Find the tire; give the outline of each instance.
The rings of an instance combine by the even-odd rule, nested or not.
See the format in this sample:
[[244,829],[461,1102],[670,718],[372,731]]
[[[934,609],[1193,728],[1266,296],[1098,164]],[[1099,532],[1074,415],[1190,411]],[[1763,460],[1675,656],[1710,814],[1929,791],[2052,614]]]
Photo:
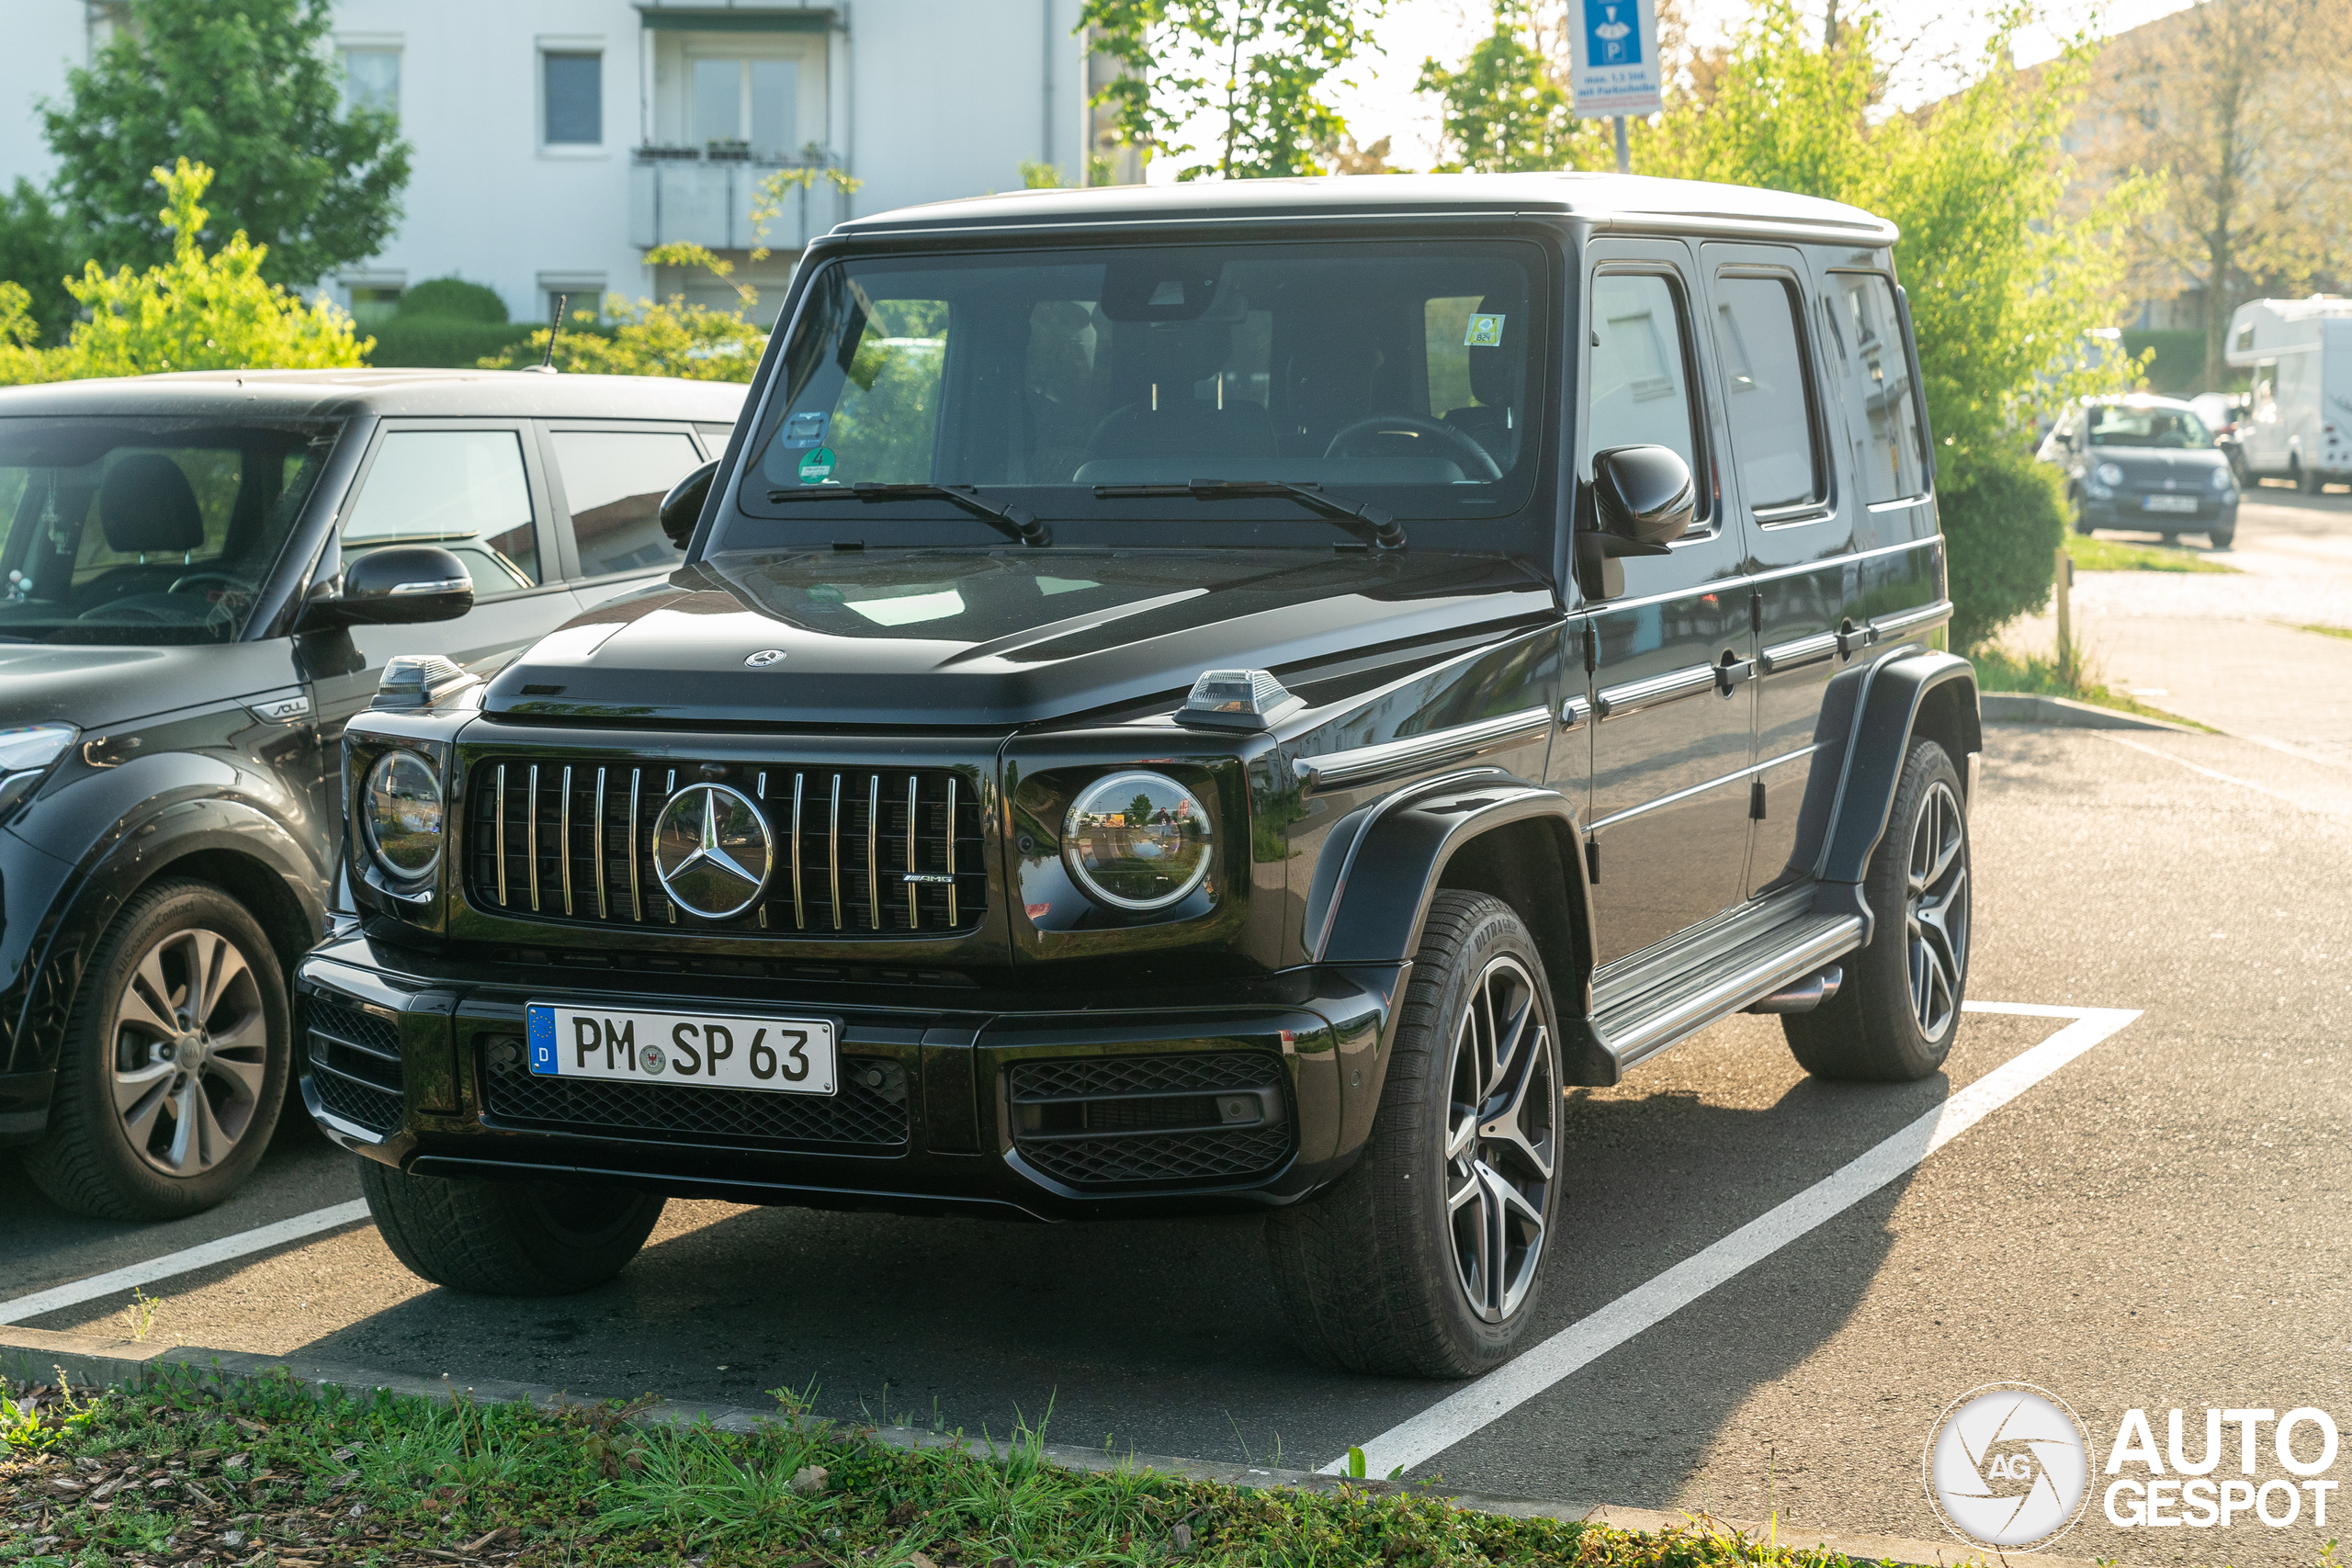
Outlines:
[[2226,551],[2233,548],[2234,536],[2234,526],[2228,528],[2217,528],[2208,530],[2209,546],[2215,551]]
[[[1966,987],[1972,898],[1969,838],[1962,785],[1951,760],[1937,742],[1919,739],[1911,745],[1886,832],[1871,860],[1863,888],[1876,917],[1871,943],[1845,960],[1845,982],[1834,998],[1810,1012],[1783,1016],[1784,1034],[1800,1065],[1814,1077],[1838,1080],[1912,1081],[1939,1070],[1956,1033]],[[1915,886],[1914,865],[1928,871],[1922,886]]]
[[291,1021],[288,990],[277,954],[257,920],[224,890],[207,883],[175,878],[153,883],[134,894],[104,933],[85,972],[62,1042],[48,1128],[23,1156],[27,1176],[55,1202],[80,1214],[117,1220],[167,1219],[195,1213],[224,1201],[248,1179],[277,1124],[290,1075]]
[[[1345,1371],[1404,1376],[1466,1378],[1492,1369],[1520,1349],[1536,1315],[1560,1184],[1555,1178],[1562,1107],[1557,1023],[1539,953],[1525,925],[1507,904],[1487,896],[1447,889],[1432,899],[1372,1131],[1359,1161],[1325,1193],[1269,1216],[1265,1230],[1270,1269],[1285,1315],[1311,1357]],[[1480,1134],[1501,1125],[1511,1131],[1490,1138]]]
[[424,1280],[463,1292],[496,1296],[550,1296],[576,1293],[612,1280],[639,1253],[664,1208],[663,1198],[628,1189],[543,1182],[469,1181],[406,1174],[369,1159],[360,1161],[361,1188],[381,1235],[400,1261]]

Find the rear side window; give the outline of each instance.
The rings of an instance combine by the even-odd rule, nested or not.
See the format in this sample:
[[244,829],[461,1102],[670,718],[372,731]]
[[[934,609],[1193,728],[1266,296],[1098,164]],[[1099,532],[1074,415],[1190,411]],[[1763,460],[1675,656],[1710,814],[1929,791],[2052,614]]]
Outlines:
[[472,575],[478,598],[518,591],[542,582],[520,438],[514,431],[495,429],[472,431],[395,431],[385,435],[341,536],[345,562],[368,549],[397,544],[436,544],[456,555]]
[[1715,331],[1724,378],[1732,459],[1749,508],[1758,513],[1804,505],[1825,498],[1795,289],[1784,278],[1731,276],[1716,279]]
[[1622,446],[1643,444],[1664,446],[1680,455],[1698,475],[1691,399],[1687,376],[1686,329],[1677,291],[1665,276],[1647,274],[1601,274],[1593,282],[1591,299],[1593,341],[1589,400],[1589,443],[1582,471],[1590,478],[1590,454]]
[[[1913,498],[1926,492],[1924,443],[1892,285],[1883,275],[1859,273],[1832,274],[1828,313],[1830,373],[1834,396],[1844,399],[1847,428],[1865,502],[1875,503]],[[2069,413],[2056,431],[2062,444],[2071,440],[2076,420]]]
[[658,511],[664,494],[702,461],[691,439],[682,432],[560,430],[550,434],[582,577],[590,578],[653,567],[673,560],[677,553],[660,528]]

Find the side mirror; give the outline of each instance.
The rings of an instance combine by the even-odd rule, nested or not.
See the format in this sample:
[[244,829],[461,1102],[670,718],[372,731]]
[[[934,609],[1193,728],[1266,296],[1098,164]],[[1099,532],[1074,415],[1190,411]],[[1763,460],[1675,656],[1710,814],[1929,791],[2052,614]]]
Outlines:
[[450,551],[433,546],[401,546],[378,548],[351,561],[345,570],[341,595],[313,601],[305,616],[304,631],[336,625],[400,625],[450,620],[466,615],[474,605],[474,582],[462,562]]
[[665,495],[658,509],[661,530],[675,547],[684,549],[691,538],[720,464],[713,459],[686,475]]
[[1618,597],[1623,592],[1622,558],[1668,555],[1672,542],[1684,535],[1696,516],[1696,485],[1688,464],[1673,450],[1655,444],[1608,448],[1595,455],[1591,492],[1593,526],[1577,534],[1577,558],[1589,597],[1602,599]]

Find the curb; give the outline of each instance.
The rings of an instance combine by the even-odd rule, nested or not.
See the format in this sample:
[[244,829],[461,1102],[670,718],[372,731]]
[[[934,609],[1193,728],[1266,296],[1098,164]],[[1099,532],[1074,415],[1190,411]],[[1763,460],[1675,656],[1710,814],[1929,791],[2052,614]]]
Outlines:
[[2081,728],[2166,731],[2177,733],[2197,733],[2190,727],[2064,698],[2030,694],[1989,692],[1980,694],[1981,716],[1986,721],[2038,724]]
[[[570,1396],[548,1386],[496,1380],[458,1387],[449,1382],[319,1360],[90,1337],[0,1325],[0,1376],[20,1385],[63,1380],[76,1384],[138,1387],[175,1376],[220,1387],[286,1376],[315,1389],[374,1390],[445,1402],[458,1397],[555,1408]],[[1321,1473],[1047,1444],[1043,1456],[1062,1468],[1091,1472],[1149,1471],[1246,1489],[1283,1488],[1328,1494],[1346,1485],[1385,1491],[1389,1483],[1354,1482]],[[1710,1518],[1707,1524],[1800,1551],[1816,1547],[1862,1563],[1891,1563],[1914,1568],[1984,1568],[1989,1556],[1946,1542]],[[1501,1516],[1600,1523],[1630,1532],[1657,1533],[1698,1523],[1698,1516],[1577,1502],[1554,1503],[1467,1494],[1434,1493],[1460,1508]],[[775,1413],[733,1405],[663,1401],[646,1410],[642,1421],[689,1424],[704,1420],[721,1430],[744,1434],[779,1419]],[[906,1450],[970,1445],[968,1438],[907,1427],[880,1427],[873,1431],[874,1440]],[[2118,1568],[2112,1562],[2034,1555],[2034,1568]]]

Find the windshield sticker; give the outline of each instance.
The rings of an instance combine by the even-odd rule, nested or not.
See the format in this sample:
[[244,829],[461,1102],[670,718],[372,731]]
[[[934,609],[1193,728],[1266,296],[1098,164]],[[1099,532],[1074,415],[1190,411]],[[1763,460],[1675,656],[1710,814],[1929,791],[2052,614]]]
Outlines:
[[818,446],[822,443],[829,415],[821,410],[793,413],[787,421],[783,444],[786,448],[797,449]]
[[1505,315],[1498,313],[1474,313],[1469,316],[1464,344],[1464,347],[1475,346],[1500,347]]
[[830,447],[820,446],[804,455],[798,464],[798,473],[802,484],[822,484],[830,479],[835,467],[835,455]]

